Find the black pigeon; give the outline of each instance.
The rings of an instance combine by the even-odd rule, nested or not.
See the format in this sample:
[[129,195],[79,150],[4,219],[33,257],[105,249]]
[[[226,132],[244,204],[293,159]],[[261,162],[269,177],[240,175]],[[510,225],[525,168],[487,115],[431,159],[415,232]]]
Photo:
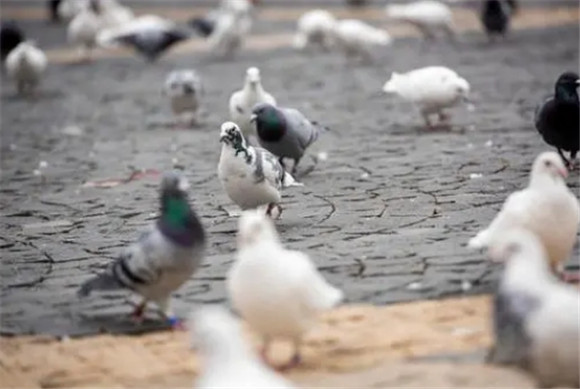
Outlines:
[[557,148],[558,152],[568,167],[571,168],[571,162],[563,156],[563,151],[570,152],[570,159],[574,160],[579,149],[580,105],[577,89],[580,83],[578,74],[571,72],[564,72],[558,79],[555,85],[555,91],[554,96],[550,97],[540,106],[536,109],[535,124],[537,129],[546,143]]
[[482,7],[481,16],[481,20],[487,34],[490,38],[498,35],[505,36],[505,35],[509,28],[510,19],[514,9],[507,1],[499,0],[485,0]]
[[17,24],[13,21],[9,21],[2,24],[0,28],[0,46],[1,58],[3,62],[10,52],[23,41],[25,40],[25,36],[23,32]]
[[207,37],[211,35],[215,28],[215,21],[206,17],[199,17],[191,19],[188,23],[197,33],[203,37]]
[[62,0],[48,0],[47,3],[49,19],[53,22],[60,22],[60,16],[58,12],[58,9],[60,4]]

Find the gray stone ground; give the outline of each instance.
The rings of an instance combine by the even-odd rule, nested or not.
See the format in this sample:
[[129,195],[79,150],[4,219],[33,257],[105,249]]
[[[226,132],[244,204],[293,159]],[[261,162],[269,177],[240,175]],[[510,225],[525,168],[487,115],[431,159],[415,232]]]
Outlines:
[[[265,87],[284,105],[296,107],[332,128],[319,142],[315,151],[327,151],[330,157],[302,179],[306,187],[285,191],[283,219],[277,223],[284,242],[291,248],[307,251],[327,278],[345,291],[349,302],[384,303],[491,291],[498,272],[480,253],[466,250],[466,240],[489,222],[510,192],[526,185],[530,164],[539,152],[548,149],[531,125],[534,107],[549,92],[558,73],[578,66],[578,26],[567,26],[544,30],[517,31],[503,44],[488,46],[480,33],[463,35],[457,45],[441,42],[429,45],[412,38],[401,39],[380,53],[374,66],[349,67],[338,54],[300,56],[287,48],[264,52],[246,51],[231,62],[210,62],[204,54],[166,57],[153,66],[134,58],[104,59],[88,66],[52,64],[39,99],[31,102],[15,97],[12,86],[3,85],[2,95],[1,276],[1,331],[6,334],[25,333],[83,334],[104,331],[138,331],[158,326],[154,312],[143,327],[135,327],[126,317],[131,309],[127,293],[95,296],[79,302],[74,292],[86,278],[104,268],[154,217],[157,207],[157,178],[146,178],[108,189],[81,187],[88,180],[128,176],[131,168],[167,170],[176,157],[192,183],[191,199],[209,234],[209,251],[203,267],[175,296],[176,311],[184,316],[194,304],[225,300],[224,277],[234,258],[236,222],[226,211],[235,209],[223,192],[215,174],[220,148],[218,141],[219,125],[228,118],[227,103],[230,93],[240,87],[245,69],[254,64],[261,68]],[[471,113],[460,107],[453,110],[455,126],[450,130],[428,131],[421,128],[421,119],[410,105],[381,93],[381,87],[389,73],[433,64],[452,66],[471,83],[477,110]],[[203,124],[192,131],[174,130],[158,124],[170,120],[169,106],[159,91],[165,76],[172,68],[195,67],[205,79],[206,91]],[[61,46],[61,28],[38,21],[25,23],[28,32],[44,45]],[[48,162],[42,179],[33,174],[40,161]],[[83,134],[67,136],[62,129],[78,125]],[[578,188],[578,172],[569,177],[570,185]],[[471,173],[483,175],[471,180]]]

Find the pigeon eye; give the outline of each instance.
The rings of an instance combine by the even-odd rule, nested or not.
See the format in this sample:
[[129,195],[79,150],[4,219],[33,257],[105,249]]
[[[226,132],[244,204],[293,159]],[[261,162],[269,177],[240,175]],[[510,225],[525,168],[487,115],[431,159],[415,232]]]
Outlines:
[[520,248],[518,244],[516,243],[512,243],[508,245],[506,249],[508,255],[510,255],[510,256],[518,252]]
[[546,167],[549,167],[553,164],[549,161],[545,161],[544,164]]

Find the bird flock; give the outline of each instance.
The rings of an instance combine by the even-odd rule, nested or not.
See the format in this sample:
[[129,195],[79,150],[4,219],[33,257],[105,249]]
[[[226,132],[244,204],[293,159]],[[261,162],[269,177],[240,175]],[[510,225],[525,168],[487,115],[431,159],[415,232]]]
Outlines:
[[[280,370],[300,364],[300,339],[315,325],[317,316],[346,299],[342,291],[326,282],[306,253],[286,249],[274,223],[282,214],[283,190],[298,190],[305,185],[298,178],[300,162],[312,144],[331,130],[292,107],[278,106],[276,98],[265,89],[258,66],[246,69],[240,89],[232,94],[228,104],[230,117],[219,126],[220,155],[216,173],[226,194],[242,211],[238,221],[237,256],[227,275],[227,291],[232,308],[263,340],[260,359],[244,340],[238,321],[224,307],[210,306],[194,309],[187,325],[191,329],[193,346],[201,352],[205,366],[196,383],[199,388],[243,387],[292,388],[292,384],[270,368],[268,352],[271,342],[280,339],[293,343],[294,352]],[[470,249],[487,248],[490,259],[505,264],[493,301],[493,326],[495,341],[486,358],[491,363],[520,366],[532,373],[541,386],[579,386],[579,290],[563,282],[563,263],[571,257],[580,221],[580,203],[565,181],[569,171],[574,170],[579,144],[579,75],[566,71],[556,80],[553,96],[538,106],[533,124],[545,142],[558,150],[540,153],[531,167],[528,186],[511,194],[490,224],[465,244]],[[84,298],[96,291],[129,290],[143,297],[131,316],[141,322],[147,302],[156,304],[162,317],[177,329],[185,324],[171,311],[170,296],[194,275],[206,255],[206,235],[200,219],[188,202],[188,183],[180,172],[166,172],[161,180],[159,217],[101,273],[89,278],[79,289],[78,296]],[[47,2],[52,19],[66,22],[69,43],[79,49],[79,61],[91,62],[95,48],[131,47],[149,63],[158,60],[171,46],[190,38],[192,33],[173,22],[155,15],[138,16],[115,0],[54,0]],[[394,71],[381,90],[394,94],[416,106],[427,128],[448,124],[451,118],[445,110],[463,102],[471,110],[470,83],[449,67],[427,66],[402,73]],[[305,52],[338,50],[353,61],[372,62],[374,51],[394,41],[387,31],[354,19],[338,20],[327,10],[317,9],[300,16],[292,43],[294,49]],[[191,29],[206,40],[210,53],[230,60],[245,42],[257,15],[253,5],[245,0],[224,0],[216,10],[188,22]],[[21,95],[35,94],[48,65],[45,53],[12,22],[2,24],[1,37],[3,68]],[[182,69],[169,73],[162,87],[166,95],[179,127],[197,126],[204,92],[202,76],[194,69]],[[443,2],[423,0],[412,3],[387,5],[386,16],[416,26],[428,41],[439,35],[455,41],[452,10]],[[519,8],[514,1],[486,0],[481,2],[481,23],[492,42],[508,33],[511,18]]]

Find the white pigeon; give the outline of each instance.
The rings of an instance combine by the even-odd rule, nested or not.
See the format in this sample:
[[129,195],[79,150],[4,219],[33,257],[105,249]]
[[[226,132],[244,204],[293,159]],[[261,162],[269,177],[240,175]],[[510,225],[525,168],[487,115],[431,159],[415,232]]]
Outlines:
[[251,28],[252,24],[252,16],[251,14],[252,6],[247,0],[227,0],[222,3],[215,23],[215,27],[208,39],[208,45],[210,50],[214,55],[222,57],[231,57],[242,47]]
[[309,47],[313,47],[318,46],[325,50],[330,49],[334,43],[334,30],[337,22],[334,16],[328,11],[320,9],[316,9],[307,12],[298,19],[297,26],[297,31],[294,37],[293,43],[294,49],[303,50]]
[[239,323],[223,308],[219,306],[205,306],[192,313],[189,325],[192,335],[192,342],[200,352],[202,363],[202,369],[195,383],[195,388],[200,389],[232,388],[257,389],[267,389],[272,388],[289,389],[294,387],[291,383],[265,365],[255,354],[244,339]]
[[326,282],[308,256],[301,252],[284,249],[272,221],[259,211],[251,210],[243,213],[239,221],[238,244],[238,252],[237,257],[227,277],[227,288],[230,300],[234,308],[255,331],[263,337],[263,356],[267,361],[267,353],[270,341],[275,338],[287,339],[293,342],[295,349],[287,368],[300,362],[300,344],[302,336],[314,325],[318,314],[335,306],[343,300],[343,292]]
[[89,0],[62,0],[59,4],[57,10],[58,14],[61,19],[69,21],[73,19],[77,14],[88,7]]
[[14,80],[18,94],[33,93],[40,82],[47,67],[47,58],[43,51],[37,47],[32,41],[23,41],[10,52],[5,60],[5,64],[8,77]]
[[537,236],[529,231],[514,229],[503,233],[490,247],[490,255],[492,259],[506,263],[494,301],[494,317],[495,343],[488,356],[488,361],[497,364],[518,365],[530,371],[536,378],[540,387],[569,387],[578,388],[580,384],[579,366],[580,338],[580,295],[577,288],[563,283],[553,276],[548,265],[545,250]]
[[112,28],[123,25],[129,22],[135,18],[135,16],[131,9],[121,4],[116,0],[100,0],[102,8],[102,18],[103,28]]
[[255,128],[251,122],[252,110],[255,105],[259,103],[267,103],[276,106],[276,100],[272,95],[264,90],[261,81],[260,70],[254,66],[247,69],[243,88],[233,93],[230,98],[229,103],[230,119],[238,125],[241,129],[245,138],[248,139],[255,134]]
[[436,31],[443,31],[450,37],[454,37],[453,22],[453,16],[449,7],[445,4],[438,1],[428,0],[423,0],[407,4],[397,4],[387,5],[386,10],[387,15],[392,19],[407,22],[417,27],[423,34],[427,38],[433,38]]
[[451,118],[443,109],[451,107],[461,102],[465,102],[469,103],[469,98],[470,86],[468,82],[454,71],[448,68],[439,66],[431,66],[410,71],[406,73],[399,73],[393,72],[390,79],[383,85],[383,92],[391,94],[397,94],[405,100],[411,102],[417,106],[428,127],[432,127],[433,125],[430,119],[430,115],[435,114],[439,115],[440,122],[446,122]]
[[99,1],[100,0],[89,0],[88,5],[79,11],[69,23],[67,31],[68,42],[79,47],[80,58],[84,60],[91,60],[93,50],[97,45],[97,36],[103,27],[103,21],[102,16],[103,10]]
[[218,165],[218,176],[228,196],[243,210],[267,206],[266,214],[270,216],[276,207],[280,216],[282,209],[280,205],[282,188],[294,186],[301,186],[280,164],[277,157],[266,150],[261,148],[255,148],[247,144],[239,127],[234,122],[226,122],[221,125],[220,140],[223,144]]
[[377,47],[390,45],[392,41],[391,36],[386,31],[363,22],[359,20],[351,19],[346,19],[337,22],[335,26],[335,37],[338,47],[342,49],[347,56],[360,59],[367,62],[372,61],[373,57],[372,53]]
[[568,189],[565,180],[567,171],[562,160],[556,152],[543,152],[534,160],[528,186],[524,189],[513,193],[507,198],[498,214],[487,228],[481,231],[469,241],[468,246],[472,248],[478,248],[487,247],[504,234],[508,230],[516,227],[532,231],[540,238],[547,252],[551,267],[556,270],[561,263],[569,258],[575,244],[580,220],[580,208],[577,197]]
[[163,93],[170,98],[170,102],[173,113],[177,116],[178,120],[192,125],[197,123],[201,96],[203,92],[203,88],[200,76],[194,70],[188,69],[172,71],[167,77],[164,84]]

